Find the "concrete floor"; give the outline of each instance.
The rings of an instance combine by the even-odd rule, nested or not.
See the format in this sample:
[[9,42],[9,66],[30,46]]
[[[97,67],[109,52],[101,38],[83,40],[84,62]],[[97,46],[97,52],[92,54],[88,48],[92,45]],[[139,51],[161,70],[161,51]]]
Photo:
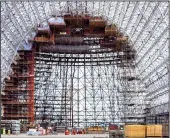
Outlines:
[[109,135],[107,134],[84,134],[70,135],[59,134],[57,135],[51,135],[37,136],[28,136],[25,134],[20,134],[18,135],[1,135],[2,138],[28,138],[35,137],[33,138],[38,137],[49,138],[53,137],[58,138],[109,138]]

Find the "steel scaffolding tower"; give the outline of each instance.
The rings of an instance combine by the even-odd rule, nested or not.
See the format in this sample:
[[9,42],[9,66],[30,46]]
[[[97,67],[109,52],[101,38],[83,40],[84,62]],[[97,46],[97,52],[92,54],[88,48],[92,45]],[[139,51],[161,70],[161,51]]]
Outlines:
[[[122,114],[127,113],[133,110],[125,110],[118,106],[124,107],[123,103],[126,99],[121,99],[121,96],[124,96],[129,88],[127,85],[122,83],[121,86],[122,90],[119,90],[120,88],[121,77],[126,75],[120,74],[122,71],[126,72],[124,65],[121,65],[119,68],[117,65],[118,60],[116,54],[112,52],[113,53],[83,54],[59,54],[37,53],[36,60],[36,70],[37,74],[36,78],[37,82],[36,81],[37,89],[36,93],[37,99],[41,98],[39,97],[40,93],[46,93],[46,95],[41,95],[42,98],[48,98],[44,101],[46,101],[45,106],[49,105],[48,110],[50,106],[54,106],[53,110],[49,111],[48,115],[52,113],[59,113],[50,117],[52,120],[61,119],[60,115],[61,111],[67,118],[68,124],[74,125],[78,126],[83,123],[87,125],[93,124],[94,125],[98,125],[102,123],[107,123],[112,122],[123,123]],[[129,74],[128,79],[124,79],[124,83],[130,81],[137,81],[132,74]],[[43,70],[51,66],[50,71],[43,73]],[[135,94],[130,97],[143,96],[143,95]],[[135,83],[132,87],[139,87]],[[67,102],[66,103],[63,110],[63,102]],[[139,105],[137,110],[141,110],[141,106]],[[134,116],[133,111],[129,118]],[[144,118],[140,116],[135,114],[136,117]],[[137,122],[138,118],[132,121]],[[134,94],[135,90],[131,90],[133,94]],[[37,106],[41,103],[37,102]],[[106,63],[110,62],[110,64]],[[119,109],[115,108],[119,107]],[[143,105],[143,103],[140,104]]]
[[4,94],[2,96],[2,103],[4,107],[4,112],[3,119],[11,120],[12,119],[20,119],[24,122],[34,122],[34,63],[34,56],[33,51],[18,51],[19,55],[19,57],[15,63],[16,64],[12,64],[13,73],[11,74],[9,79],[6,80],[6,85],[4,90]]

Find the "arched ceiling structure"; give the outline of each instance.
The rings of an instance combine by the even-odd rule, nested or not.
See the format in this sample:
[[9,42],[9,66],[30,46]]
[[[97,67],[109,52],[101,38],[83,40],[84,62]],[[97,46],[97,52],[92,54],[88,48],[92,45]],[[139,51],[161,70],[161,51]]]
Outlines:
[[[137,51],[136,60],[136,65],[138,69],[138,75],[141,79],[141,83],[145,86],[148,93],[147,97],[153,99],[159,96],[160,102],[158,104],[162,103],[161,98],[167,97],[168,91],[168,54],[169,36],[168,32],[169,28],[169,24],[168,20],[169,14],[168,2],[96,2],[98,1],[90,2],[84,2],[86,1],[76,2],[71,1],[69,2],[64,1],[62,2],[43,2],[39,1],[35,2],[20,2],[1,2],[1,83],[4,87],[4,78],[9,75],[11,70],[10,67],[11,64],[17,55],[17,49],[24,49],[24,45],[31,45],[28,42],[28,38],[32,37],[33,33],[40,22],[47,26],[48,19],[54,15],[61,16],[71,11],[72,14],[83,13],[87,13],[94,16],[101,16],[110,23],[116,24],[121,32],[122,32],[130,38],[131,42],[130,42]],[[167,99],[164,103],[165,103],[169,100]]]

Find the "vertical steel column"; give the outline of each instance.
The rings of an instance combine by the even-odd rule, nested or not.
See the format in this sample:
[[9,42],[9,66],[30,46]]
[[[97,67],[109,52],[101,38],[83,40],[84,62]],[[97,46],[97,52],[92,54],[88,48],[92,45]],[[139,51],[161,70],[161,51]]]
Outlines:
[[[65,66],[66,62],[65,62],[63,66],[62,67],[63,71],[62,73],[60,68],[60,73],[62,80],[62,91],[61,106],[61,114],[60,112],[61,116],[61,120],[62,124],[64,120],[64,122],[66,127],[67,127],[66,120],[66,97],[65,88],[66,90],[65,83]],[[66,61],[66,57],[65,60]],[[62,62],[61,63],[62,65]]]
[[85,58],[86,60],[86,54],[84,54],[84,83],[85,97],[85,127],[87,127],[87,112],[86,99],[87,101],[86,96],[86,63]]
[[91,78],[91,86],[92,96],[93,106],[92,104],[93,109],[92,109],[94,112],[94,119],[93,117],[94,121],[94,126],[97,126],[96,121],[97,117],[96,116],[96,104],[95,100],[96,98],[94,86],[94,74],[93,63],[91,62],[93,62],[92,58],[92,54],[90,54],[90,64],[91,72],[89,72],[91,77],[90,80]]
[[[77,69],[78,67],[77,76],[77,89],[78,87],[77,92],[77,114],[78,118],[77,123],[78,121],[78,127],[81,125],[79,124],[80,122],[79,123],[80,117],[79,119],[80,114],[79,116],[80,109],[79,111],[80,106],[79,108],[79,101],[80,103],[79,99],[79,95],[80,97],[79,92],[80,91],[79,84],[80,79],[79,76],[79,67],[80,69],[79,62],[79,58],[78,59],[78,65]],[[79,56],[79,55],[78,53],[78,58]]]
[[[74,91],[73,86],[74,73],[72,69],[73,65],[72,61],[73,63],[72,58],[73,54],[71,54],[71,88],[70,101],[70,123],[71,125],[69,126],[73,127],[73,89]],[[75,70],[75,69],[74,68],[74,70]]]
[[[170,73],[169,74],[169,83],[168,81],[169,89],[169,124],[170,122]],[[168,46],[169,50],[169,58],[170,56],[170,28],[169,31],[169,48]],[[170,13],[170,1],[168,1],[169,11]],[[169,12],[169,18],[168,23],[170,26],[170,14]],[[170,59],[169,60],[169,70],[168,68],[169,72],[170,72]],[[169,135],[170,133],[170,125],[169,126]]]
[[30,61],[27,61],[32,63],[28,64],[29,68],[28,66],[29,72],[28,70],[29,74],[28,83],[28,88],[29,86],[28,90],[30,90],[30,92],[29,97],[30,95],[29,101],[30,105],[29,109],[28,113],[29,112],[28,114],[30,115],[30,120],[28,121],[33,123],[34,121],[34,65],[35,67],[34,53],[33,52],[35,51],[31,51],[31,53],[29,53],[29,57]]
[[66,59],[66,54],[64,54],[66,61],[65,59],[66,63],[66,69],[62,70],[65,72],[65,76],[63,76],[64,78],[63,77],[64,81],[64,88],[65,86],[64,90],[64,94],[65,100],[64,98],[65,104],[64,106],[65,110],[65,123],[67,128],[69,123],[68,121],[68,117],[69,113],[67,111],[68,106],[69,108],[69,104],[67,107],[68,102],[67,104],[68,98],[69,98],[67,94],[68,93],[67,84],[68,86],[67,81],[68,78],[67,77],[68,73],[67,75],[68,71],[68,60],[70,59]]

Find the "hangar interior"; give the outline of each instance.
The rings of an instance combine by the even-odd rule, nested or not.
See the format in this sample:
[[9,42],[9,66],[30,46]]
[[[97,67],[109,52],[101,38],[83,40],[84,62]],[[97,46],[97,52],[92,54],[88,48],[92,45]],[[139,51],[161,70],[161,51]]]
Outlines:
[[129,124],[160,124],[169,123],[169,109],[168,105],[169,99],[169,88],[168,84],[169,66],[168,59],[169,61],[169,11],[168,2],[143,2],[93,1],[57,1],[42,2],[44,1],[30,2],[18,1],[16,2],[1,2],[1,101],[2,120],[20,120],[23,124],[48,122],[57,126],[72,127],[107,126],[111,123],[120,125]]

